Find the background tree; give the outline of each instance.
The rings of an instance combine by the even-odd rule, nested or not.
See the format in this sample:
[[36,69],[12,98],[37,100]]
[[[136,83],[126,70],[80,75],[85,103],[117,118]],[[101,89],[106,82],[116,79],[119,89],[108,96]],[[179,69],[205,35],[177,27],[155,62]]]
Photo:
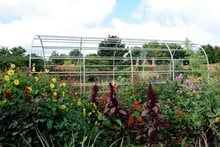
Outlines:
[[220,46],[215,46],[214,48],[215,52],[214,53],[215,63],[220,63]]
[[26,51],[25,49],[19,46],[20,47],[14,47],[10,49],[5,47],[0,48],[0,59],[1,57],[0,64],[0,70],[7,70],[7,67],[8,69],[10,63],[14,63],[17,66],[21,68],[25,68],[28,67],[29,57],[25,55]]
[[20,46],[18,47],[13,47],[10,51],[13,57],[14,56],[25,56],[26,50]]
[[61,58],[65,56],[65,54],[59,54],[58,52],[54,51],[51,53],[51,57],[50,55],[49,60],[51,60],[52,64],[59,65],[63,65],[64,63],[64,59]]
[[[113,36],[109,35],[107,39],[105,39],[99,44],[98,55],[99,56],[101,56],[105,58],[105,57],[107,58],[111,58],[113,59],[109,59],[105,61],[108,65],[112,65],[123,64],[120,62],[123,62],[122,59],[118,59],[122,57],[123,57],[126,52],[128,52],[128,49],[125,49],[125,44],[123,44],[121,43],[121,39],[117,36],[111,35]],[[115,68],[113,67],[109,69]]]
[[117,48],[125,48],[125,44],[123,44],[121,43],[121,39],[119,37],[112,35],[113,36],[109,35],[107,39],[105,39],[102,41],[101,42],[99,45],[98,55],[101,56],[114,56],[115,53],[115,56],[122,56],[124,55],[126,51],[122,50],[117,50]]
[[216,61],[215,57],[216,59],[215,53],[216,55],[216,49],[212,46],[209,44],[205,45],[202,46],[202,47],[205,51],[208,57],[209,61],[209,63],[215,63]]
[[70,51],[69,56],[73,58],[77,58],[76,59],[72,59],[71,62],[71,63],[76,65],[79,59],[79,57],[82,57],[83,56],[79,49],[72,49],[74,50]]
[[0,55],[1,57],[5,57],[10,56],[10,50],[6,47],[1,47],[0,50]]
[[[165,64],[170,62],[168,61],[162,60],[162,59],[166,58],[170,58],[171,56],[168,49],[167,45],[162,43],[156,42],[155,41],[153,42],[147,43],[143,45],[143,48],[147,48],[145,49],[147,50],[143,49],[143,50],[141,54],[142,58],[144,57],[151,58],[156,58],[160,60],[155,61],[157,65],[161,64]],[[173,56],[175,57],[173,58],[183,58],[185,55],[185,53],[182,47],[174,43],[172,44],[168,44],[169,48],[169,50],[170,48]],[[150,63],[153,61],[149,61]],[[172,49],[173,49],[175,50],[172,51]],[[161,58],[161,61],[160,59]]]
[[8,48],[4,47],[3,47],[1,48],[0,49],[0,56],[1,60],[0,61],[0,70],[6,70],[9,64],[8,63],[10,62],[8,62],[10,54],[10,52]]

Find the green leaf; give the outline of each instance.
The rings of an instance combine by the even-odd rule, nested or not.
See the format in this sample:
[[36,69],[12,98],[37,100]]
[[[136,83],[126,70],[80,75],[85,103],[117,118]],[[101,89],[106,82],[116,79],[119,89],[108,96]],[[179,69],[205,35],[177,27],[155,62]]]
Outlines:
[[120,125],[118,126],[122,126],[121,120],[119,119],[114,120]]
[[47,128],[50,129],[52,128],[53,124],[53,120],[48,120],[47,123]]

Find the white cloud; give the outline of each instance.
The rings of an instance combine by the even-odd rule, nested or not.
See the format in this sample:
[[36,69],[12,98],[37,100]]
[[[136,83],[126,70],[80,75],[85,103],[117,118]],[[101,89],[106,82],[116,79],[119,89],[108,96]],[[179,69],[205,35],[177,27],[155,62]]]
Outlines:
[[[30,48],[33,37],[38,34],[82,36],[88,36],[105,37],[110,34],[113,35],[117,35],[122,38],[134,38],[155,39],[184,40],[186,37],[195,42],[203,44],[210,43],[219,45],[218,34],[220,34],[220,30],[218,28],[220,25],[220,15],[217,3],[217,0],[202,1],[198,0],[141,0],[139,5],[132,15],[133,23],[132,21],[126,22],[114,17],[110,19],[108,26],[103,26],[102,24],[105,20],[113,11],[117,1],[115,0],[0,0],[0,46],[7,46],[11,47],[21,45],[27,49]],[[9,18],[15,18],[11,20],[11,22]]]
[[[167,37],[171,36],[170,40],[174,38],[176,33],[176,38],[180,38],[186,35],[188,35],[184,37],[189,37],[195,41],[202,43],[211,43],[215,44],[219,43],[218,36],[215,35],[220,33],[218,26],[220,26],[220,15],[218,5],[218,0],[211,0],[207,1],[203,0],[147,0],[142,0],[139,6],[133,14],[132,16],[140,21],[146,22],[153,21],[157,21],[160,25],[160,29],[164,30]],[[172,33],[173,35],[168,35]]]
[[[84,28],[90,25],[95,26],[102,22],[105,18],[105,17],[111,13],[116,3],[116,0],[54,0],[10,0],[6,1],[0,1],[0,18],[0,46],[16,46],[26,44],[27,46],[27,41],[30,44],[34,36],[34,35],[41,34],[66,35],[80,35],[84,33],[82,28]],[[2,22],[6,17],[19,17],[19,19],[12,20],[8,23]]]

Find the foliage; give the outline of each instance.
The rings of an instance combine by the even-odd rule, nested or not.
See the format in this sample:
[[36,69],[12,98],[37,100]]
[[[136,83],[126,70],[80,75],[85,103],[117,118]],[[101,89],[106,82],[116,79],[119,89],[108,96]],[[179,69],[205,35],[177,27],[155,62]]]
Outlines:
[[[76,49],[72,49],[74,50],[70,51],[69,55],[71,58],[78,58],[83,56],[81,52],[79,51],[81,50]],[[71,62],[71,63],[76,65],[79,61],[78,60],[80,59],[72,59]]]
[[10,48],[12,49],[6,48],[4,47],[0,48],[0,59],[1,57],[0,66],[0,70],[4,71],[5,69],[6,71],[9,65],[9,63],[15,63],[20,67],[27,67],[28,65],[28,60],[29,60],[28,56],[25,55],[26,50],[23,48],[19,46],[20,47],[16,47]]
[[65,80],[61,80],[57,77],[51,77],[48,75],[39,74],[35,75],[29,75],[29,69],[27,73],[20,70],[12,63],[11,66],[7,72],[3,74],[0,81],[1,84],[0,91],[0,145],[31,146],[40,145],[43,139],[51,146],[55,144],[59,145],[63,145],[70,142],[74,137],[74,145],[79,145],[84,141],[85,144],[87,136],[92,141],[98,132],[97,113],[99,112],[95,109],[95,105],[89,101],[86,96],[79,93]]
[[117,36],[111,35],[113,36],[109,35],[108,38],[103,40],[99,45],[98,56],[106,58],[109,57],[111,58],[112,56],[114,60],[110,61],[111,60],[107,60],[108,63],[109,61],[108,65],[112,65],[122,62],[119,60],[117,60],[117,57],[123,57],[123,55],[129,50],[125,49],[125,44],[123,44],[121,43],[121,39]]
[[220,143],[220,94],[218,81],[210,80],[210,83],[205,83],[202,77],[188,77],[182,74],[176,77],[176,81],[157,85],[153,83],[138,82],[124,86],[120,86],[115,83],[109,83],[109,92],[100,93],[98,84],[94,85],[90,95],[80,92],[79,88],[74,86],[77,81],[51,76],[48,70],[43,74],[30,74],[30,69],[23,71],[18,68],[14,64],[10,64],[9,69],[3,73],[0,79],[0,144],[4,146],[102,146],[151,146],[160,144],[166,146],[218,146]]
[[111,49],[107,51],[105,50],[99,50],[98,53],[99,56],[123,56],[125,52],[126,51],[117,50],[117,48],[125,48],[125,44],[123,44],[121,43],[121,39],[119,37],[112,35],[113,36],[109,35],[108,38],[100,42],[102,43],[99,44],[99,48],[107,48]]

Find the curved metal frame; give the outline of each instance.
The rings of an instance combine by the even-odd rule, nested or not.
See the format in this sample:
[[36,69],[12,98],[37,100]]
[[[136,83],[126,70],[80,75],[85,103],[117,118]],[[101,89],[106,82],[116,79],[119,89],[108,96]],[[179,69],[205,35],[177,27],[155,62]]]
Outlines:
[[[99,43],[105,39],[106,38],[84,37],[62,36],[54,36],[40,35],[36,35],[33,40],[30,55],[29,62],[29,66],[31,69],[32,63],[32,58],[33,60],[32,54],[35,50],[34,49],[38,50],[43,53],[42,54],[44,63],[44,68],[46,69],[48,65],[46,64],[47,56],[47,50],[64,50],[79,49],[80,52],[83,56],[78,57],[78,61],[80,58],[80,66],[79,70],[80,86],[84,86],[84,91],[87,84],[86,79],[87,74],[86,71],[87,66],[85,65],[86,61],[87,58],[85,56],[86,52],[98,50],[98,46],[93,47],[94,45],[98,45]],[[120,38],[121,42],[131,47],[129,47],[127,48],[130,59],[130,72],[131,82],[134,82],[134,73],[135,75],[134,66],[134,56],[133,58],[132,53],[135,49],[131,46],[141,46],[146,43],[150,43],[155,42],[159,43],[161,45],[165,45],[167,50],[169,53],[170,57],[168,58],[170,61],[170,79],[166,79],[169,80],[174,80],[175,78],[175,72],[174,54],[176,53],[172,53],[173,49],[171,49],[169,45],[172,44],[183,45],[185,41],[158,40],[136,39],[132,39]],[[199,45],[194,44],[192,45],[196,45],[199,50],[200,48],[203,54],[204,54],[207,66],[208,76],[208,80],[209,78],[209,63],[207,55],[204,49]],[[114,50],[114,54],[112,58],[107,60],[113,60],[113,65],[110,65],[114,68],[112,70],[113,82],[115,79],[115,75],[116,73],[114,67],[116,66],[115,63],[115,53],[118,48],[116,47]],[[144,48],[140,47],[141,50],[145,50],[147,51],[151,49],[149,48]],[[155,49],[153,50],[158,50],[165,51],[164,49]],[[42,60],[42,57],[37,58]],[[38,41],[38,44],[36,45],[36,41]],[[123,58],[119,59],[123,61]],[[73,75],[73,72],[69,72],[67,73],[72,73]],[[108,48],[105,49],[108,50]],[[72,58],[67,58],[70,59]]]

